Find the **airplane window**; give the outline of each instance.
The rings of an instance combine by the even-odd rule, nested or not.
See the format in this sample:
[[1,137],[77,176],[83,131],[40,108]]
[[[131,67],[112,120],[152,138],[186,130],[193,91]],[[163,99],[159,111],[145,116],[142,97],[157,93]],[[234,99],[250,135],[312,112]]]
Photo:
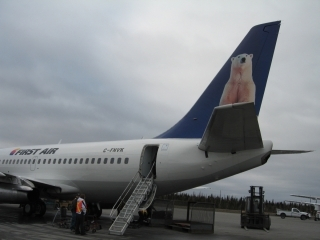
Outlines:
[[94,164],[95,160],[95,158],[92,158],[91,164]]
[[54,159],[53,162],[54,165],[56,163],[56,159]]
[[16,164],[19,164],[19,160],[20,159],[16,160]]
[[101,162],[101,158],[98,158],[97,164],[100,164]]
[[85,164],[88,164],[89,160],[89,158],[87,158],[85,162]]
[[15,162],[15,160],[13,160],[13,165]]
[[58,164],[61,164],[62,159],[59,159],[58,162]]
[[77,162],[77,158],[74,159],[74,164],[78,163]]
[[17,164],[19,164],[19,161],[21,164],[22,159],[20,162],[19,158],[16,163]]
[[9,164],[11,164],[12,160],[11,161],[10,159]]
[[28,164],[31,164],[31,159],[29,159]]
[[72,158],[69,159],[69,164],[73,163],[72,162]]
[[41,159],[39,159],[38,162],[39,165],[41,160]]
[[80,159],[80,164],[84,163],[83,162],[83,158]]
[[2,163],[3,165],[5,162],[5,160],[3,160]]
[[124,163],[127,164],[128,164],[129,160],[129,158],[125,158],[125,159]]
[[6,160],[6,164],[8,164],[8,161],[10,160]]
[[21,159],[20,164],[23,164],[23,159]]
[[27,162],[27,159],[25,159],[24,164],[28,163]]
[[104,158],[104,164],[106,164],[108,159],[109,158]]
[[49,165],[51,163],[51,159],[49,159],[48,162]]
[[35,160],[34,158],[32,164],[35,164]]
[[111,164],[115,163],[114,162],[114,158],[111,158],[110,163]]
[[67,160],[68,159],[64,159],[63,164],[66,164]]
[[118,158],[117,160],[117,164],[120,164],[121,162],[121,158]]
[[44,165],[46,163],[46,159],[44,159],[43,162]]

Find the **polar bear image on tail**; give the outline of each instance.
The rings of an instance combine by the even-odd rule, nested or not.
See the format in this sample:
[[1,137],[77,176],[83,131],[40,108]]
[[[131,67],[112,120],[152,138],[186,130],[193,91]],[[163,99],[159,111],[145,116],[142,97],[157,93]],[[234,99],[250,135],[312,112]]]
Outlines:
[[252,77],[252,62],[253,54],[244,54],[246,53],[231,58],[231,66],[230,77],[224,88],[220,101],[220,105],[222,105],[243,102],[255,102],[255,93],[256,89],[255,84]]

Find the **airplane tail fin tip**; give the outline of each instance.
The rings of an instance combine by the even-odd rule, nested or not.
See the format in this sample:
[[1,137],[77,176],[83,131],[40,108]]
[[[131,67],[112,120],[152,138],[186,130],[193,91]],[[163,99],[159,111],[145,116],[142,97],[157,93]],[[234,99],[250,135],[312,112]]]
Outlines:
[[213,79],[207,88],[187,114],[177,123],[171,128],[155,138],[201,138],[207,125],[211,115],[216,106],[244,102],[254,102],[257,116],[260,110],[266,84],[280,27],[281,21],[276,21],[253,26],[235,50],[231,55],[218,73]]

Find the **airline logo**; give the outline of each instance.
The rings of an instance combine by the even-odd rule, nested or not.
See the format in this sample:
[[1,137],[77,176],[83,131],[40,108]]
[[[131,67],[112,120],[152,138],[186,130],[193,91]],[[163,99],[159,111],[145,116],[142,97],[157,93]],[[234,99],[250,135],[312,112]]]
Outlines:
[[35,155],[36,153],[43,154],[55,154],[55,152],[60,148],[53,148],[37,149],[22,149],[18,148],[13,150],[10,152],[10,155]]

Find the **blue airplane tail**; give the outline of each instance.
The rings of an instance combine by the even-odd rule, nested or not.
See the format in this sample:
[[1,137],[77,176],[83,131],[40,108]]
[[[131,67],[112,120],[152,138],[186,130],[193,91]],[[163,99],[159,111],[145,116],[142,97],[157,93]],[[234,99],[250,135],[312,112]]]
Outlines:
[[269,72],[277,39],[281,21],[276,21],[255,26],[251,29],[206,89],[188,113],[177,123],[170,129],[155,138],[201,138],[204,132],[214,108],[221,105],[231,104],[241,102],[254,102],[256,114],[259,115],[261,105]]

